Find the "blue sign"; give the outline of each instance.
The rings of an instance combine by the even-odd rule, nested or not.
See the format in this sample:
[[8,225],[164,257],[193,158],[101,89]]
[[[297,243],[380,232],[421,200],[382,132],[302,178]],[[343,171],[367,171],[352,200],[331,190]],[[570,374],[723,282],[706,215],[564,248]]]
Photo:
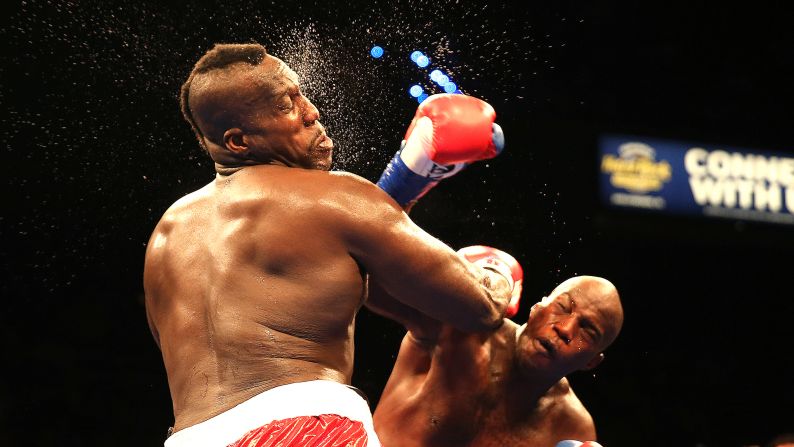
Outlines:
[[642,209],[664,213],[708,216],[744,220],[754,220],[794,225],[794,153],[774,152],[623,135],[603,135],[599,142],[599,188],[601,201],[609,207]]

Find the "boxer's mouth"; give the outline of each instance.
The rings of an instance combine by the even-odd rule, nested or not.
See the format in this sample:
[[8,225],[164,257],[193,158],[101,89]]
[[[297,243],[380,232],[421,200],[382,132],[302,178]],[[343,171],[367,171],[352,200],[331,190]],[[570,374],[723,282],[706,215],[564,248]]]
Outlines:
[[538,341],[539,343],[546,352],[549,357],[554,357],[556,354],[556,346],[549,340],[545,338],[539,338]]
[[333,141],[323,132],[318,139],[318,142],[315,148],[319,151],[331,151],[334,147]]

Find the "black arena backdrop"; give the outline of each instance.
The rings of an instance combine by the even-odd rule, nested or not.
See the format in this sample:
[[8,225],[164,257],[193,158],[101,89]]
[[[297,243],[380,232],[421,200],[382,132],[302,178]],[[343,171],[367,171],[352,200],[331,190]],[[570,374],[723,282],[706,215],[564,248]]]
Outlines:
[[[142,303],[142,259],[149,234],[162,212],[176,199],[209,181],[214,173],[179,114],[177,92],[195,60],[215,42],[259,41],[298,70],[340,149],[335,166],[375,180],[395,150],[417,104],[407,89],[427,77],[407,58],[411,51],[423,50],[467,92],[492,102],[507,136],[507,150],[498,159],[473,166],[439,186],[415,208],[413,219],[453,247],[485,243],[514,253],[525,268],[524,306],[515,320],[525,320],[530,305],[563,279],[574,274],[598,274],[612,279],[622,292],[627,317],[623,332],[595,373],[571,375],[573,386],[594,417],[604,446],[762,446],[777,434],[794,431],[793,335],[794,227],[728,219],[708,219],[605,209],[598,201],[598,137],[606,132],[794,153],[791,106],[794,102],[794,38],[790,15],[781,7],[707,5],[619,5],[608,2],[565,2],[351,1],[269,2],[237,1],[194,3],[37,0],[14,3],[2,19],[0,67],[5,184],[1,217],[3,379],[0,383],[1,445],[160,445],[172,416],[164,369],[146,324]],[[398,325],[362,310],[358,320],[355,382],[376,405],[403,334]],[[379,61],[368,56],[374,43],[386,49]]]

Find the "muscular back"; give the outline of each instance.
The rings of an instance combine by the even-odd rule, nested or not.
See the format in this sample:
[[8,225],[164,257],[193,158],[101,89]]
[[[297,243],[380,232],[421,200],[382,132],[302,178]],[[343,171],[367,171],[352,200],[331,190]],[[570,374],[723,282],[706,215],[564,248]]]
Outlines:
[[340,207],[348,206],[335,191],[357,188],[357,182],[336,174],[275,166],[254,166],[215,181],[175,203],[164,215],[150,239],[145,262],[146,313],[165,362],[174,408],[176,430],[192,425],[226,410],[263,391],[282,384],[323,378],[349,384],[353,359],[352,333],[354,317],[367,293],[363,273],[350,253],[337,217]]

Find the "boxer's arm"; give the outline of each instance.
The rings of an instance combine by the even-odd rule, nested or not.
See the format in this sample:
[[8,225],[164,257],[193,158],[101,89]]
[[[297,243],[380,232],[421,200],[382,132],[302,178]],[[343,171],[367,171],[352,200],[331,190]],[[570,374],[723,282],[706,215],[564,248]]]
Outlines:
[[559,382],[566,391],[564,395],[560,398],[560,404],[556,406],[557,411],[553,412],[547,420],[548,427],[558,436],[558,440],[571,439],[576,439],[584,441],[591,440],[596,440],[596,430],[592,416],[575,394],[568,383],[567,379],[563,378]]
[[146,306],[146,315],[148,324],[152,335],[159,349],[161,346],[159,337],[159,333],[155,325],[148,306]]
[[565,439],[596,440],[596,432],[593,420],[589,413],[585,409],[584,413],[572,414],[560,419],[555,426],[555,430]]
[[[414,338],[426,347],[434,345],[438,338],[441,327],[440,323],[403,304],[389,296],[377,282],[370,281],[369,298],[367,305],[369,309],[403,324]],[[516,314],[520,301],[523,278],[523,271],[517,260],[507,253],[492,247],[479,245],[462,248],[456,252],[461,255],[469,262],[486,269],[490,269],[500,273],[511,283],[512,297],[505,316],[509,318]]]
[[[397,322],[404,326],[408,332],[406,339],[417,341],[421,340],[420,345],[427,347],[433,346],[436,342],[442,326],[440,322],[400,302],[392,297],[376,282],[370,280],[368,284],[368,296],[365,305],[368,309],[377,314]],[[415,200],[401,206],[406,214],[410,214],[413,207],[417,202]]]
[[425,347],[434,345],[437,340],[442,326],[441,322],[426,315],[411,307],[404,304],[390,296],[377,282],[369,281],[369,295],[365,305],[368,309],[377,314],[402,324],[406,329],[412,338]]
[[[405,327],[408,332],[404,340],[421,340],[420,344],[424,347],[432,347],[436,342],[442,326],[440,322],[398,301],[392,297],[376,282],[370,279],[368,286],[368,296],[365,305],[370,311],[399,323]],[[418,201],[412,200],[407,203],[401,205],[407,215]],[[378,185],[383,190],[380,180]]]
[[362,264],[371,277],[371,281],[380,285],[386,293],[401,303],[433,319],[465,331],[476,331],[492,329],[500,325],[511,294],[507,281],[502,275],[467,262],[444,243],[430,235],[413,223],[394,200],[370,182],[348,174],[345,179],[346,187],[337,190],[334,202],[341,206],[333,206],[331,220],[338,222],[352,257]]
[[150,237],[146,250],[144,264],[143,280],[144,284],[144,307],[148,325],[154,340],[159,348],[161,348],[159,333],[154,319],[152,306],[155,290],[157,290],[158,282],[162,276],[158,274],[161,272],[160,260],[162,256],[162,249],[153,241],[160,236],[164,226],[160,221]]

